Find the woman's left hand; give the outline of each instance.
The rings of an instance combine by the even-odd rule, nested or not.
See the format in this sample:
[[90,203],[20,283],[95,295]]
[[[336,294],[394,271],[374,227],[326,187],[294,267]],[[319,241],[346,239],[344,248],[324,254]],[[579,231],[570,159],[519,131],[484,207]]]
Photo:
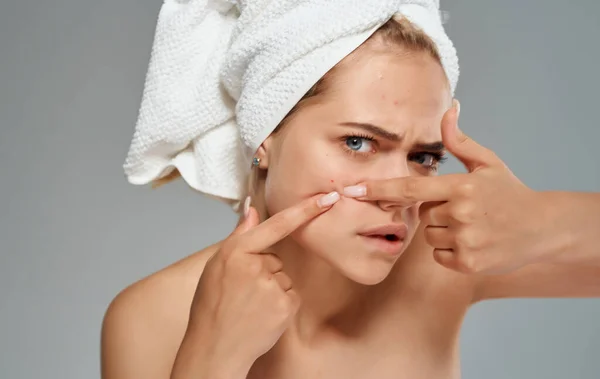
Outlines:
[[550,216],[552,207],[542,194],[525,186],[492,151],[481,146],[461,132],[457,126],[459,107],[457,102],[445,115],[442,122],[442,138],[446,149],[460,160],[469,172],[464,174],[454,174],[431,177],[406,177],[366,182],[345,192],[347,196],[369,201],[389,201],[408,204],[420,204],[420,217],[425,226],[425,238],[434,249],[435,260],[444,266],[464,273],[501,273],[513,270],[538,260],[547,253],[555,235]]

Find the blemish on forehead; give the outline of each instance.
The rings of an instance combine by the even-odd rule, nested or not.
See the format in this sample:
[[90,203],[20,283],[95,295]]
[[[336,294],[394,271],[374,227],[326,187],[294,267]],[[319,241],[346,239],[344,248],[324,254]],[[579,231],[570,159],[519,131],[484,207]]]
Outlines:
[[334,183],[334,180],[332,179],[329,181],[332,183]]
[[386,95],[384,94],[382,94],[381,97],[382,100],[385,100],[386,99]]
[[394,100],[393,104],[394,102],[394,105],[398,106],[397,105],[399,104],[398,100]]

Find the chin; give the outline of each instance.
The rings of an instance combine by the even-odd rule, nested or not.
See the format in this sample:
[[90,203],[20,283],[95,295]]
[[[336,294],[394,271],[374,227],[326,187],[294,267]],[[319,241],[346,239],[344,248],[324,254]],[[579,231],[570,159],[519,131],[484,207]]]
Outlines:
[[392,270],[393,264],[372,264],[370,265],[364,265],[361,267],[340,267],[339,269],[341,273],[349,279],[359,284],[367,286],[377,285],[387,278]]
[[[360,241],[356,241],[352,247],[348,248],[343,256],[336,255],[329,257],[331,264],[335,267],[345,276],[351,280],[360,284],[367,285],[377,285],[388,277],[398,259],[404,251],[404,247],[391,254],[387,251],[370,248],[365,248]],[[357,239],[362,239],[362,237],[357,236]]]

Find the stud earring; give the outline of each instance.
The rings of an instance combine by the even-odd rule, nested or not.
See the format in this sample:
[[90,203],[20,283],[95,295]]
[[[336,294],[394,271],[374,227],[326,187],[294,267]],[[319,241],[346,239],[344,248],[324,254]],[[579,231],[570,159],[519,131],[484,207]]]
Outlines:
[[252,166],[257,167],[259,166],[260,162],[260,158],[256,157],[254,157],[252,162]]

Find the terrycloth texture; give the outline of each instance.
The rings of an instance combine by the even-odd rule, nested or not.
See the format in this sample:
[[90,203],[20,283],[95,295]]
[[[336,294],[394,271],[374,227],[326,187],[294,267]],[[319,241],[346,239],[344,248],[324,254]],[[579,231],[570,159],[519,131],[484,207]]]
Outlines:
[[454,47],[444,30],[437,0],[188,0],[166,0],[160,12],[138,120],[124,168],[129,181],[134,184],[146,184],[167,174],[175,167],[192,188],[225,201],[236,209],[246,192],[245,184],[252,156],[263,141],[302,97],[324,74],[355,49],[396,13],[400,13],[427,33],[436,42],[453,94],[459,77],[458,59]]

